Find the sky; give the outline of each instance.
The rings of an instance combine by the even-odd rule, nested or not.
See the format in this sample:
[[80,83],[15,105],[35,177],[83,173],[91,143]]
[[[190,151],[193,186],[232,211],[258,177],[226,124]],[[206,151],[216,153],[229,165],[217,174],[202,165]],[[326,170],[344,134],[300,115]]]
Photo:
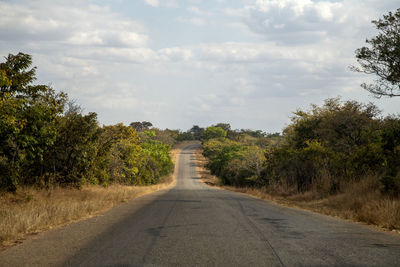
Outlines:
[[398,0],[220,0],[0,0],[0,62],[9,54],[26,53],[33,56],[33,65],[38,67],[36,83],[50,85],[57,91],[63,91],[87,112],[96,112],[101,124],[109,125],[121,122],[127,125],[134,121],[149,121],[159,128],[188,130],[194,125],[207,126],[221,122],[230,123],[233,129],[260,129],[267,132],[279,132],[290,123],[290,118],[297,109],[309,109],[310,104],[322,105],[325,99],[340,96],[342,100],[354,100],[366,103],[372,102],[383,111],[382,116],[400,113],[400,98],[375,98],[360,87],[360,83],[369,81],[374,77],[350,71],[348,66],[357,64],[354,55],[355,50],[365,45],[366,38],[373,38],[377,33],[371,21],[400,7]]

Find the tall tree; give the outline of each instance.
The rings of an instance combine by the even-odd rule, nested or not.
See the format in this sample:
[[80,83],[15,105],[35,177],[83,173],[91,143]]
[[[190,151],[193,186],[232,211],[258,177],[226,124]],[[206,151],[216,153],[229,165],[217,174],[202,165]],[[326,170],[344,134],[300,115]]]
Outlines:
[[383,96],[390,96],[388,97],[400,96],[400,8],[394,13],[390,12],[381,19],[372,21],[379,32],[377,36],[371,39],[365,40],[369,47],[364,47],[360,48],[355,51],[355,56],[360,66],[356,67],[352,66],[351,69],[354,71],[360,72],[368,74],[373,74],[377,76],[373,84],[362,83],[361,85],[364,89],[370,92],[375,96],[379,98]]

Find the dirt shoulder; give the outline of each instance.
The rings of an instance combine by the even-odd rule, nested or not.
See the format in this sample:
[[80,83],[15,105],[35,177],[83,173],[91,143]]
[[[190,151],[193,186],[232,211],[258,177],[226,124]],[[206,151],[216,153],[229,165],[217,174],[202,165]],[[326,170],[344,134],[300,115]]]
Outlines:
[[376,195],[370,194],[365,194],[361,185],[357,192],[349,193],[345,193],[323,198],[317,197],[311,192],[302,194],[288,195],[276,193],[271,193],[271,189],[265,188],[243,187],[237,187],[222,185],[217,177],[211,174],[209,170],[205,167],[207,160],[202,154],[202,149],[200,146],[196,151],[197,169],[204,183],[210,186],[214,186],[223,189],[246,194],[258,198],[268,200],[283,206],[300,209],[336,217],[355,222],[369,225],[379,230],[390,232],[400,237],[400,201],[395,199],[383,198],[379,199]]
[[101,214],[115,206],[133,199],[162,189],[166,189],[174,186],[176,182],[176,172],[178,169],[178,162],[177,158],[181,149],[194,142],[181,142],[174,146],[171,153],[175,166],[174,173],[167,177],[164,177],[162,182],[158,184],[149,186],[135,186],[113,185],[108,187],[96,186],[85,186],[80,190],[69,188],[57,188],[50,190],[37,190],[33,188],[24,188],[19,190],[14,194],[8,193],[0,195],[0,250],[13,245],[20,243],[25,239],[45,231],[56,228]]

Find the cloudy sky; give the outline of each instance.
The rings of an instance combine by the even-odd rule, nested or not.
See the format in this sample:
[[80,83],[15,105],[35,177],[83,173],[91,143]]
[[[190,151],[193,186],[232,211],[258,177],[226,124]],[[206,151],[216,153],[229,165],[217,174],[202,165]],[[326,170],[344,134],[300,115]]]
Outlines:
[[38,83],[51,85],[58,91],[64,91],[87,111],[96,111],[102,124],[129,123],[133,121],[150,121],[159,128],[187,129],[195,124],[206,126],[220,122],[228,122],[235,128],[261,129],[270,132],[280,131],[289,123],[292,112],[299,108],[307,108],[311,103],[321,104],[325,98],[341,96],[344,101],[350,99],[366,102],[374,102],[387,114],[400,112],[400,99],[375,99],[359,86],[360,82],[367,81],[370,77],[349,71],[349,65],[355,65],[354,50],[366,44],[364,39],[373,37],[376,33],[370,21],[400,7],[397,0],[185,0],[0,0],[0,57],[21,52],[31,54],[37,68]]

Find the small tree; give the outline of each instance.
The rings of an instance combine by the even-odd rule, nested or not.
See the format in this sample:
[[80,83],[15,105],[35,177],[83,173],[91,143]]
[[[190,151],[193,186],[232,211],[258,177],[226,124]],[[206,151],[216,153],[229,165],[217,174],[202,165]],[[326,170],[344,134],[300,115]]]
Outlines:
[[382,18],[378,20],[373,20],[372,22],[379,31],[378,35],[374,38],[365,40],[369,47],[360,48],[355,51],[357,62],[361,65],[358,67],[350,66],[351,70],[368,74],[375,74],[377,77],[374,84],[360,84],[364,89],[370,92],[375,96],[379,98],[383,96],[390,96],[388,97],[400,96],[400,8],[394,13],[390,12]]
[[147,130],[151,127],[153,126],[151,122],[143,121],[141,122],[137,121],[139,122],[134,122],[130,123],[130,126],[134,129],[139,132]]

